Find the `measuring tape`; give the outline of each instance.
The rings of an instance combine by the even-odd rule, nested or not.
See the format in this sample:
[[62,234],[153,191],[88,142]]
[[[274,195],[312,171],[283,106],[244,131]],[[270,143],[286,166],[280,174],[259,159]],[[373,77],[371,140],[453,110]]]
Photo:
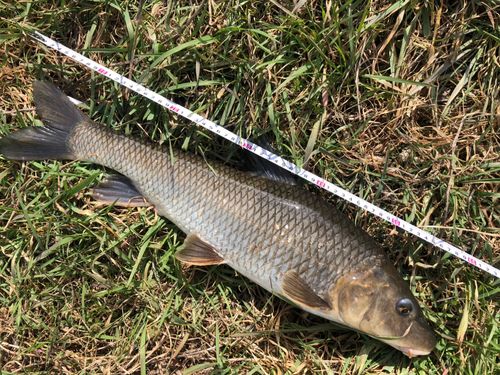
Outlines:
[[64,46],[36,31],[31,37],[52,48],[66,55],[76,61],[111,79],[162,106],[246,149],[261,157],[270,161],[298,176],[330,192],[383,219],[465,261],[500,279],[500,271],[492,266],[473,256],[413,225],[395,216],[331,183],[313,174],[243,138],[242,138],[209,120],[175,103],[99,64]]

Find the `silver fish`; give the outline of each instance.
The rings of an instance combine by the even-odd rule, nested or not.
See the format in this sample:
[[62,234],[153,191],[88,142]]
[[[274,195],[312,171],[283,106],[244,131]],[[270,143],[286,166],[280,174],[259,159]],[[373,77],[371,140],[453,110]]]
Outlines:
[[187,236],[183,247],[175,253],[177,259],[192,265],[227,264],[256,283],[311,313],[363,332],[396,348],[411,357],[430,353],[436,345],[435,335],[424,318],[418,303],[379,245],[364,231],[338,210],[310,192],[281,177],[276,177],[263,162],[261,175],[244,172],[214,161],[208,163],[198,156],[178,150],[171,151],[166,147],[123,135],[92,121],[69,101],[65,94],[54,85],[46,82],[33,82],[37,114],[47,126],[25,128],[0,139],[0,153],[12,160],[79,159],[103,165],[120,173],[110,177],[93,189],[93,196],[99,201],[127,206],[153,205],[158,213],[175,223]]

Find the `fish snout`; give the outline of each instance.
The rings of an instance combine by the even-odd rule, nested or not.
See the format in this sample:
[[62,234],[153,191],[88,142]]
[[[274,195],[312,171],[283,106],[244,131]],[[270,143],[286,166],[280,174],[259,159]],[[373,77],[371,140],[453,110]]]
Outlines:
[[344,278],[338,288],[333,289],[337,294],[338,305],[340,316],[345,323],[351,327],[382,341],[394,347],[410,357],[428,354],[433,350],[436,344],[436,339],[432,330],[426,321],[418,302],[411,292],[408,286],[391,264],[389,269],[386,264],[382,264]]

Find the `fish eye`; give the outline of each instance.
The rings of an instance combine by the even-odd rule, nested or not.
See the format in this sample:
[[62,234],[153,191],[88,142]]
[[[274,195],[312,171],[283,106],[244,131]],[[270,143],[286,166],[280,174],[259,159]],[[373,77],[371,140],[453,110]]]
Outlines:
[[412,313],[412,312],[414,308],[413,302],[409,299],[403,299],[399,301],[398,302],[396,306],[397,312],[401,315],[406,316]]

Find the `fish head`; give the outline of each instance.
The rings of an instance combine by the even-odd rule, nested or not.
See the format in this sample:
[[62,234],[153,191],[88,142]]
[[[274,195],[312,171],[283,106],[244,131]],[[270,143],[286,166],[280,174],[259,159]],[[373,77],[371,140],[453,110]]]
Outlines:
[[363,270],[344,275],[334,288],[332,297],[338,309],[339,316],[346,325],[369,335],[394,347],[410,357],[429,354],[434,348],[436,344],[436,339],[432,330],[425,319],[418,303],[405,282],[394,267],[389,261],[383,261],[378,264],[368,266]]

